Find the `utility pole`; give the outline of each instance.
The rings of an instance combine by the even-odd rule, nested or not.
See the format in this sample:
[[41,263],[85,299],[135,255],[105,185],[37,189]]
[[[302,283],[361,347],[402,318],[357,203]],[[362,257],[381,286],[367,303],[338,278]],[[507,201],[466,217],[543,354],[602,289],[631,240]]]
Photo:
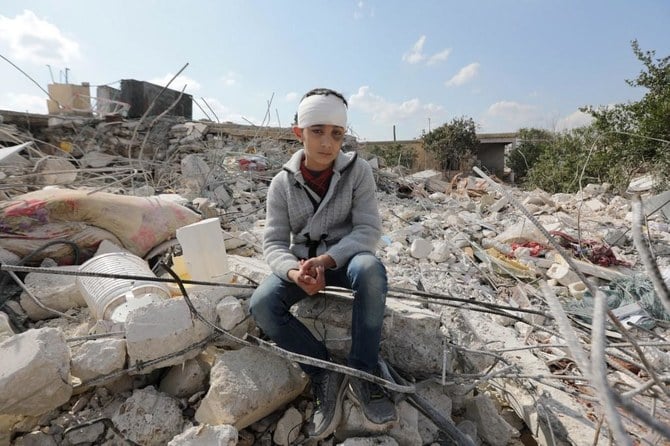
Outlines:
[[70,69],[66,67],[65,70],[65,84],[68,84],[68,73]]
[[431,119],[432,118],[428,117],[428,133],[432,132],[431,131]]
[[393,125],[393,141],[396,142],[396,127],[397,126]]

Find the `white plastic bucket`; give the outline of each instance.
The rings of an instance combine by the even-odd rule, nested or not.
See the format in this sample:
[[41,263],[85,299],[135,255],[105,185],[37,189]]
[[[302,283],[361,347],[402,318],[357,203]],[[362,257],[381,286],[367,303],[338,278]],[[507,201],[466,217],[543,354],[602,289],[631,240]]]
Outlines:
[[225,283],[230,281],[231,274],[229,270],[223,232],[218,218],[210,218],[176,229],[176,236],[182,248],[183,256],[191,279],[195,280]]
[[[130,307],[134,308],[146,305],[157,300],[169,298],[170,294],[168,286],[164,283],[145,280],[118,279],[99,277],[77,276],[77,284],[93,316],[99,320],[105,319],[120,322],[124,322]],[[83,272],[139,276],[146,277],[156,277],[144,260],[130,253],[122,252],[114,252],[99,255],[88,260],[79,267],[79,271]]]

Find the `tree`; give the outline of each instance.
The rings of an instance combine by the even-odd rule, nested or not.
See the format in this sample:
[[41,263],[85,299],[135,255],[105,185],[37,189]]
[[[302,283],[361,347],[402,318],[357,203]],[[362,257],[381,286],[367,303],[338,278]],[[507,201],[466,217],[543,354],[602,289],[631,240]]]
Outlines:
[[507,159],[507,165],[515,174],[517,180],[522,182],[531,168],[535,165],[543,153],[549,150],[555,138],[554,134],[548,130],[532,128],[521,128],[518,137],[519,143],[510,152]]
[[433,153],[440,163],[440,167],[444,170],[460,170],[464,168],[464,163],[469,162],[473,159],[479,142],[476,135],[474,121],[470,118],[463,117],[459,118],[455,118],[449,123],[443,125],[422,136],[424,146],[426,150]]
[[599,157],[608,157],[611,162],[608,167],[607,176],[612,184],[622,191],[626,188],[633,176],[647,172],[655,174],[659,181],[659,187],[666,187],[668,183],[667,173],[670,169],[670,56],[655,58],[655,51],[642,51],[638,43],[635,39],[631,43],[634,54],[645,66],[636,79],[625,81],[631,87],[641,87],[647,90],[643,97],[639,101],[596,108],[589,106],[581,109],[594,117],[593,125],[601,135],[598,145],[602,147]]

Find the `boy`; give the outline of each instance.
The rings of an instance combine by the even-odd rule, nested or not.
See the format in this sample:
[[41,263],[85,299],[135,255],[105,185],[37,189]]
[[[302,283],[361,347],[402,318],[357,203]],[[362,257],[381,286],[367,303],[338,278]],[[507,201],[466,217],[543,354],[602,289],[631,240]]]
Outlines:
[[[264,255],[273,273],[261,283],[251,297],[250,310],[258,326],[280,347],[290,351],[324,360],[331,360],[326,347],[289,311],[292,305],[306,297],[315,295],[328,285],[353,289],[352,330],[352,344],[348,359],[348,366],[370,373],[376,373],[387,289],[387,278],[384,266],[374,255],[381,233],[381,219],[378,212],[375,194],[376,187],[371,167],[354,153],[343,153],[341,149],[347,126],[347,102],[341,94],[329,89],[315,89],[307,93],[300,101],[293,131],[303,146],[273,179],[268,190],[266,224],[263,245]],[[397,419],[396,407],[376,384],[317,367],[301,364],[302,368],[310,377],[316,402],[315,412],[308,426],[309,435],[317,439],[325,438],[333,432],[340,422],[342,401],[345,390],[370,421],[376,424],[385,424]]]

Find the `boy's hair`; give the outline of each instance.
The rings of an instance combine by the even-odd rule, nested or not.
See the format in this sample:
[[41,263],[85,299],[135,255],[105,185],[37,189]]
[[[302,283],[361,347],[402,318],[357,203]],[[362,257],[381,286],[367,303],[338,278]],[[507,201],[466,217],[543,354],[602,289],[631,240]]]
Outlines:
[[348,108],[348,103],[342,94],[334,90],[326,88],[315,88],[306,93],[301,99],[301,101],[308,97],[315,95],[325,95],[323,96],[333,95],[337,97],[342,100],[346,107]]
[[[316,95],[321,95],[325,96],[332,95],[342,100],[342,101],[348,109],[348,103],[344,96],[340,93],[334,90],[327,88],[316,88],[311,90],[304,94],[299,102],[302,102],[305,98]],[[293,125],[298,125],[298,115],[297,111],[294,115]]]

